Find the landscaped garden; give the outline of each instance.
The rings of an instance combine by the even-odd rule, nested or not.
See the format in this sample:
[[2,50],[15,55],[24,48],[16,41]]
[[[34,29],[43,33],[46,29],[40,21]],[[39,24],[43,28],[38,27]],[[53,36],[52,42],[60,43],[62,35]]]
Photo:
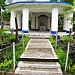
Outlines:
[[[1,71],[4,72],[2,71],[7,72],[11,70],[13,71],[14,70],[13,67],[14,69],[13,64],[13,49],[12,45],[14,41],[15,43],[15,52],[16,64],[16,68],[19,60],[19,58],[23,52],[24,50],[25,52],[25,48],[30,38],[28,36],[24,36],[24,39],[22,39],[22,35],[18,35],[18,41],[17,42],[15,41],[16,39],[15,40],[16,35],[14,34],[8,34],[3,32],[5,31],[0,31],[0,73]],[[24,46],[23,44],[24,42]],[[6,73],[6,75],[7,75],[7,74]]]
[[[58,36],[57,49],[55,51],[59,59],[59,62],[61,66],[61,68],[64,73],[64,75],[70,74],[75,75],[75,35],[73,36],[60,36],[62,37]],[[67,67],[67,71],[65,73],[65,69],[66,57],[67,51],[67,47],[68,41],[70,43],[70,47],[69,58]],[[56,43],[54,42],[56,42],[55,38],[57,37],[53,36],[50,38],[50,40],[54,48],[56,47]]]
[[[73,36],[68,36],[70,35],[66,36],[60,36],[62,37],[58,36],[57,49],[55,51],[59,59],[59,62],[61,66],[63,73],[65,69],[66,58],[67,50],[67,45],[69,41],[71,45],[70,48],[70,50],[68,63],[67,70],[65,73],[67,74],[71,74],[75,75],[75,35]],[[3,32],[5,31],[0,31],[0,70],[8,72],[6,71],[8,71],[12,70],[13,72],[13,51],[12,44],[15,40],[16,35],[14,34],[8,34]],[[19,58],[23,52],[24,50],[25,52],[25,48],[30,38],[28,36],[24,36],[24,45],[23,47],[23,42],[22,35],[18,35],[18,41],[14,43],[16,43],[15,47],[16,51],[15,49],[16,59],[16,68],[19,60]],[[56,41],[55,38],[57,37],[53,36],[51,38],[50,36],[50,41],[55,49],[56,46],[56,42],[55,44]],[[7,29],[6,27],[5,29]]]

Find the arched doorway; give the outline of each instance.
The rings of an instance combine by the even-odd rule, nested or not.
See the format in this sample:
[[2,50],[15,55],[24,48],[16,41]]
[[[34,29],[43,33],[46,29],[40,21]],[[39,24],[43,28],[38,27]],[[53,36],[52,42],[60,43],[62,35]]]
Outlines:
[[40,32],[41,31],[46,31],[47,30],[48,22],[48,17],[45,15],[40,15],[38,18],[38,23]]

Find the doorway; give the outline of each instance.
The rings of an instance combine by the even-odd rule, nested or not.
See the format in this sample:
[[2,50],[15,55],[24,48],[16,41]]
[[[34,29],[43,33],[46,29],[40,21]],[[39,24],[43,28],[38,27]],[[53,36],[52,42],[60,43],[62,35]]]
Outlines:
[[41,31],[46,31],[47,29],[48,21],[48,17],[45,15],[40,15],[38,19],[39,29]]

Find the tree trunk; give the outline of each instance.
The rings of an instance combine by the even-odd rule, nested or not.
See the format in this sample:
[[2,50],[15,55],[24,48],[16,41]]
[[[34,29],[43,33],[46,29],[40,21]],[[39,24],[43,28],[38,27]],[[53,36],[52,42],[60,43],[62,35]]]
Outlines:
[[3,28],[2,17],[1,6],[0,8],[0,20],[1,26],[1,30],[3,30]]
[[1,24],[1,6],[0,8],[0,26]]
[[17,18],[15,17],[16,29],[16,40],[18,43],[18,27]]

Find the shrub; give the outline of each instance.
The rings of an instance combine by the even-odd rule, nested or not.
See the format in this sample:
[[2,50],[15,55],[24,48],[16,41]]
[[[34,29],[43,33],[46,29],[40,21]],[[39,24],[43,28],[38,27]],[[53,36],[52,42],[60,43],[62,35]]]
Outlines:
[[[4,60],[1,64],[0,62],[0,70],[8,70],[13,69],[13,52],[12,47],[8,47],[10,48],[5,49],[3,54]],[[19,42],[17,46],[16,44],[16,48],[15,46],[16,49],[15,51],[16,57],[16,67],[19,60],[19,58],[23,52],[24,50],[25,52],[25,48],[28,42],[30,38],[27,36],[26,37],[25,35],[24,40],[25,47],[23,47],[22,42],[21,40],[20,44]],[[15,37],[15,35],[9,36],[12,34],[6,34],[6,40],[8,40],[8,41],[13,38]]]
[[[64,51],[62,47],[65,47],[63,46],[59,44],[58,43],[58,47],[55,51],[59,59],[59,64],[60,64],[63,71],[64,71],[65,67],[66,59],[66,54],[67,54],[65,50]],[[70,66],[70,69],[72,64],[72,60],[69,56],[68,64],[67,68],[67,72],[71,70],[68,69]],[[55,41],[54,36],[50,38],[50,41],[55,48]],[[70,39],[69,36],[64,36],[60,38],[64,39],[62,40],[65,41]]]

